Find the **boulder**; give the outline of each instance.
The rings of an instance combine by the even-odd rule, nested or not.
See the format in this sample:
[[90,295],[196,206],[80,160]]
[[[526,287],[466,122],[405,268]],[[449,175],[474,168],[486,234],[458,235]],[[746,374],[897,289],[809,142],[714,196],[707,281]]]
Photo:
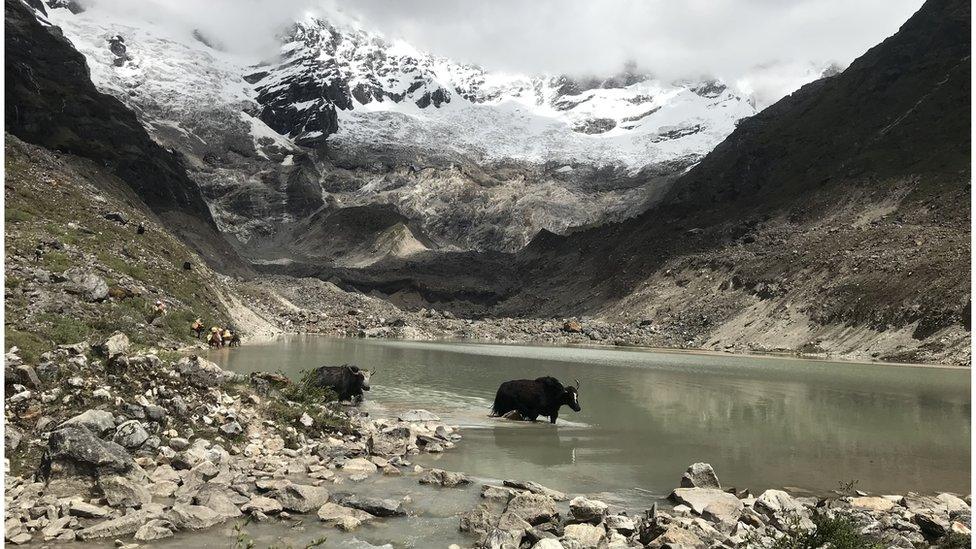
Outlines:
[[69,515],[84,518],[102,518],[107,516],[111,513],[110,509],[96,505],[90,504],[77,499],[70,501],[68,510]]
[[537,525],[546,522],[558,520],[559,514],[554,501],[551,497],[539,494],[528,493],[524,493],[516,496],[509,501],[504,513],[513,513],[531,525]]
[[568,320],[563,323],[562,330],[568,333],[583,333],[583,328],[580,322],[576,320]]
[[435,468],[427,470],[419,479],[419,484],[437,485],[447,487],[455,487],[470,484],[470,480],[466,477],[464,473],[447,471]]
[[558,540],[551,538],[543,538],[530,547],[533,549],[564,549],[564,547]]
[[503,485],[507,487],[528,491],[534,494],[544,495],[549,497],[556,501],[565,501],[569,499],[565,493],[546,487],[534,481],[521,481],[508,479],[503,481]]
[[329,492],[326,488],[308,485],[296,484],[290,484],[268,494],[268,495],[281,503],[282,507],[286,510],[302,513],[306,513],[319,508],[327,502],[329,498]]
[[349,495],[340,499],[338,503],[348,507],[361,510],[378,517],[406,516],[406,513],[401,502],[396,500],[373,497],[368,497],[356,495]]
[[235,436],[239,435],[243,432],[243,428],[239,422],[235,420],[233,420],[220,426],[218,430],[225,436]]
[[109,505],[115,507],[137,507],[150,502],[152,499],[152,495],[149,491],[147,485],[143,482],[136,482],[127,477],[118,475],[105,475],[98,478],[97,483],[105,498]]
[[706,508],[712,505],[722,505],[730,511],[741,512],[743,505],[741,501],[734,495],[718,489],[700,488],[679,488],[674,490],[670,496],[671,500],[688,506],[696,513],[700,515],[704,512]]
[[414,409],[416,410],[411,410],[400,413],[397,417],[402,421],[411,422],[440,421],[440,417],[426,410],[420,409]]
[[133,534],[137,531],[150,520],[160,518],[161,514],[158,509],[143,509],[145,510],[134,511],[115,519],[106,520],[84,529],[78,532],[78,537],[83,540],[87,540],[101,538],[113,538]]
[[176,365],[177,370],[182,376],[186,378],[191,385],[201,388],[217,387],[233,378],[233,373],[224,370],[214,363],[195,355],[189,357],[185,357],[179,360]]
[[355,458],[346,461],[342,466],[343,471],[354,474],[355,473],[364,473],[371,474],[377,472],[377,467],[375,463],[365,458]]
[[112,441],[128,449],[134,449],[140,447],[150,436],[139,421],[134,419],[124,422],[119,425]]
[[571,499],[569,504],[570,508],[570,513],[576,521],[585,522],[600,522],[607,513],[608,507],[605,503],[595,500],[591,500],[582,496]]
[[14,450],[16,450],[23,438],[24,434],[22,430],[11,424],[7,423],[4,428],[5,448],[7,455],[12,454]]
[[239,517],[242,513],[237,505],[232,501],[229,496],[220,485],[212,484],[208,483],[201,488],[193,498],[193,503],[213,510],[224,519],[229,519]]
[[80,269],[71,269],[65,275],[68,282],[66,289],[69,293],[77,295],[87,301],[93,302],[102,301],[108,297],[109,289],[106,281],[93,272]]
[[272,514],[281,512],[283,508],[282,504],[275,500],[264,496],[260,496],[254,495],[250,499],[241,509],[244,513],[253,513]]
[[785,492],[781,490],[770,489],[765,491],[757,497],[754,506],[755,510],[768,516],[772,516],[776,514],[784,512],[789,513],[798,513],[804,510],[802,504]]
[[327,524],[335,526],[340,529],[347,531],[353,530],[363,523],[367,522],[374,519],[373,515],[361,510],[332,503],[325,503],[318,509],[317,514],[320,520]]
[[632,518],[625,515],[609,515],[604,520],[604,524],[607,529],[617,531],[624,535],[628,536],[636,530],[636,526],[634,521]]
[[487,499],[495,499],[507,501],[516,496],[519,492],[513,488],[494,485],[486,484],[482,486],[481,497]]
[[565,526],[563,538],[574,540],[579,543],[580,547],[584,549],[590,549],[597,548],[607,533],[603,527],[584,523],[582,524],[573,524]]
[[680,486],[684,488],[706,488],[721,489],[720,483],[711,465],[707,463],[699,463],[691,464],[683,475],[680,481]]
[[176,503],[166,514],[166,518],[178,528],[183,529],[198,530],[208,528],[225,520],[217,511],[200,505],[194,505],[182,503]]
[[48,447],[42,457],[39,472],[41,478],[46,480],[60,476],[83,475],[95,477],[115,474],[144,476],[145,474],[123,447],[115,443],[101,440],[88,429],[70,425],[52,432],[48,440]]
[[950,530],[950,523],[945,517],[938,513],[927,511],[918,513],[914,517],[914,521],[919,527],[927,540],[937,540],[947,535]]
[[76,426],[80,426],[89,430],[97,436],[100,437],[115,427],[114,417],[112,413],[102,410],[90,409],[63,422],[59,427]]
[[710,546],[699,537],[690,531],[675,524],[668,526],[645,547],[652,548],[664,548],[662,547],[689,549],[703,549]]
[[887,498],[874,496],[867,496],[863,497],[856,497],[850,498],[849,502],[853,507],[873,511],[886,511],[891,509],[896,506],[895,502]]
[[151,541],[171,537],[175,534],[174,533],[169,522],[164,520],[155,519],[147,522],[136,531],[134,537],[138,541]]

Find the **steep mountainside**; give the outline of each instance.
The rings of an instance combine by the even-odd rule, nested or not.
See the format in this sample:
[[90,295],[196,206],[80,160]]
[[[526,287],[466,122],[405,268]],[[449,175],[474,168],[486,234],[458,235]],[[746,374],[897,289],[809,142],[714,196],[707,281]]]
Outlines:
[[76,15],[65,9],[51,9],[51,18],[88,59],[96,85],[129,105],[157,141],[184,154],[192,176],[200,185],[222,231],[233,234],[242,253],[259,260],[302,259],[301,251],[277,246],[278,257],[268,257],[269,243],[301,239],[302,221],[321,208],[331,211],[349,207],[392,206],[438,247],[446,249],[515,251],[543,229],[557,232],[635,215],[655,201],[673,180],[733,130],[737,121],[756,112],[748,100],[718,81],[663,83],[628,70],[615,77],[582,81],[563,77],[532,77],[494,73],[422,52],[357,27],[307,17],[285,32],[280,56],[262,64],[215,49],[201,33],[181,36],[144,22],[126,20],[97,7]]
[[649,318],[685,326],[689,345],[721,348],[746,344],[838,352],[853,356],[968,362],[970,293],[970,7],[966,1],[930,1],[893,36],[865,54],[841,74],[812,83],[748,120],[672,188],[662,205],[633,220],[566,236],[546,235],[535,240],[521,256],[526,288],[501,309],[540,313],[589,312],[612,318]]
[[208,208],[195,183],[189,179],[177,156],[167,151],[151,140],[131,111],[115,98],[98,92],[91,82],[85,60],[54,27],[43,27],[32,10],[19,0],[6,0],[5,5],[5,81],[7,90],[5,120],[7,130],[26,141],[87,158],[105,165],[136,192],[154,212],[172,222],[176,231],[199,248],[215,264],[227,269],[243,269],[235,254],[230,251],[217,232]]

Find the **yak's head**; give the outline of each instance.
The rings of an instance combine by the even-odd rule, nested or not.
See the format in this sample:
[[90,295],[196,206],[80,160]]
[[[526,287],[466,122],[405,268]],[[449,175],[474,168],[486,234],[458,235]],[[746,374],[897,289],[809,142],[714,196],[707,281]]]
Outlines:
[[574,412],[580,412],[581,408],[579,404],[578,391],[580,384],[579,380],[577,378],[575,387],[565,387],[563,394],[563,403],[569,406]]
[[363,391],[369,391],[371,387],[369,383],[371,376],[375,371],[361,369],[355,366],[347,366],[348,371],[354,378]]

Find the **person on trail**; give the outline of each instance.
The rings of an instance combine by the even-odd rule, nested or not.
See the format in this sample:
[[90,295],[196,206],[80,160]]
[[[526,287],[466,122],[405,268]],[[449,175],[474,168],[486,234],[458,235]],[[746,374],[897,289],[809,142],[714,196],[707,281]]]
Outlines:
[[202,333],[204,328],[204,325],[201,318],[197,318],[191,325],[191,329],[194,333],[196,338],[200,339]]

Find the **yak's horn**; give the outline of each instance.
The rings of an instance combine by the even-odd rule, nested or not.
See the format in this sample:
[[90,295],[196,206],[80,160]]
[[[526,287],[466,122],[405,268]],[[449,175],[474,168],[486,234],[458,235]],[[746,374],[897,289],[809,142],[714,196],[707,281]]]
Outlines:
[[576,387],[578,390],[580,386],[580,382],[578,378],[575,379]]

